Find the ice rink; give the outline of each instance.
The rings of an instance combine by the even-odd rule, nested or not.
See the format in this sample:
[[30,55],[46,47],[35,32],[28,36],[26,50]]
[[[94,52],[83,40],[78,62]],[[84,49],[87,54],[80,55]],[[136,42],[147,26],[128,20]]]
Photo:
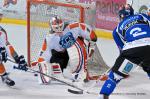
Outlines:
[[[12,78],[16,83],[15,87],[14,88],[10,88],[8,87],[0,81],[0,99],[97,99],[97,95],[87,94],[78,95],[67,92],[67,88],[71,88],[63,84],[56,82],[51,83],[53,84],[47,85],[39,85],[37,81],[37,78],[31,73],[15,70],[12,67],[15,65],[10,62],[7,62],[6,65],[7,71],[10,72],[10,78]],[[150,81],[147,77],[146,73],[145,73],[141,70],[139,68],[132,72],[130,78],[127,79],[121,82],[118,86],[114,92],[110,97],[110,99],[150,99]],[[15,48],[19,55],[24,54],[27,59],[27,44],[26,27],[24,26],[5,24],[0,25],[5,28],[8,33],[8,38],[10,42]],[[107,65],[112,66],[118,54],[118,51],[116,46],[112,40],[103,39],[99,39],[97,44],[98,44],[99,49]],[[93,91],[98,93],[103,82],[99,82],[95,87],[88,91]]]

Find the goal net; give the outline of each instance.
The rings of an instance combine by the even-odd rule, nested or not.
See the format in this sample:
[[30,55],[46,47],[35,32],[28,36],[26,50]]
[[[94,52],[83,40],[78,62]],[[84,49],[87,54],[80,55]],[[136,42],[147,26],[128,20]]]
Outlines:
[[[49,34],[49,20],[52,18],[50,17],[59,16],[64,20],[69,22],[70,21],[84,22],[88,24],[92,24],[93,26],[94,20],[88,16],[93,16],[90,11],[90,8],[85,6],[86,5],[82,6],[82,4],[75,4],[60,2],[54,2],[47,0],[27,0],[27,30],[28,52],[28,63],[31,64],[31,62],[37,61],[42,45],[43,41],[47,34]],[[108,67],[103,60],[100,53],[99,52],[98,47],[93,57],[89,62],[89,69],[90,67],[91,69],[90,64],[91,65],[95,64],[96,66],[92,69],[94,69],[100,72],[101,73],[100,71],[104,71],[108,69]],[[96,73],[95,70],[94,73]],[[103,68],[100,67],[102,66]],[[95,69],[98,68],[100,69]]]

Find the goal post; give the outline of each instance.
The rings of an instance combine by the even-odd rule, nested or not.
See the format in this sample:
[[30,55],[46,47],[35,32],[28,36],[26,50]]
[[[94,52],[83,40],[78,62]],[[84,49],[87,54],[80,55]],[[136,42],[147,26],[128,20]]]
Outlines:
[[[72,4],[73,3],[58,2],[54,2],[47,0],[27,0],[27,51],[28,55],[27,56],[29,65],[30,64],[35,61],[37,61],[42,45],[44,39],[49,33],[49,22],[50,18],[56,16],[60,16],[62,20],[67,21],[73,21],[85,23],[94,25],[94,18],[91,18],[91,16],[95,16],[91,13],[90,14],[90,9],[85,7],[85,4],[84,6],[81,4],[76,3]],[[97,47],[95,53],[89,62],[90,65],[95,65],[97,68],[94,68],[96,70],[98,67],[100,71],[99,71],[97,72],[101,73],[108,69],[108,67],[104,61],[98,49]],[[93,67],[90,67],[89,65],[89,68],[93,68]],[[93,71],[93,72],[97,73],[96,71]]]

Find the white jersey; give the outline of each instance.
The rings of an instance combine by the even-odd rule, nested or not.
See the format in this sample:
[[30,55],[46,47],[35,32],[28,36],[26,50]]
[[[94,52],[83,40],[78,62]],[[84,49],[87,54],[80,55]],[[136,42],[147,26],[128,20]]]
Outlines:
[[76,40],[79,36],[87,40],[87,41],[91,41],[95,39],[96,37],[95,32],[87,25],[83,23],[76,23],[78,22],[70,24],[65,28],[65,29],[61,35],[60,33],[58,34],[59,33],[50,34],[47,36],[44,42],[42,48],[42,52],[41,50],[42,54],[40,55],[43,59],[44,58],[45,61],[49,62],[50,58],[52,54],[51,55],[51,50],[53,49],[59,52],[66,50],[60,45],[60,39],[61,37],[69,32],[72,32],[73,36],[74,39]]
[[65,29],[63,32],[63,36],[64,35],[69,32],[71,32],[72,33],[74,38],[76,39],[80,36],[89,41],[93,41],[91,40],[95,39],[95,34],[92,28],[89,26],[83,23],[79,23],[77,22],[75,23],[69,24]]
[[54,34],[50,34],[46,36],[45,40],[42,47],[42,52],[43,52],[41,56],[42,56],[42,59],[43,57],[45,61],[49,62],[50,59],[52,54],[51,51],[53,49],[54,49],[59,52],[66,50],[60,46],[62,45],[59,44],[60,38],[59,34],[55,33]]

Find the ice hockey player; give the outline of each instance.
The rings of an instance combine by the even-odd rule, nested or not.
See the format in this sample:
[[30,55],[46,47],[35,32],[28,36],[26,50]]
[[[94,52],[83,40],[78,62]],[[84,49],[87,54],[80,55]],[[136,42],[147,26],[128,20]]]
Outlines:
[[146,73],[150,76],[150,55],[149,57],[150,49],[150,20],[147,18],[150,17],[145,14],[138,14],[132,15],[125,10],[123,11],[118,11],[120,12],[119,15],[121,21],[115,29],[114,28],[113,35],[114,41],[115,41],[120,51],[120,54],[116,60],[114,65],[109,73],[109,77],[105,82],[101,89],[98,99],[107,99],[102,96],[104,96],[108,98],[109,94],[110,96],[118,84],[122,79],[124,79],[129,76],[130,72],[137,66],[141,66]]
[[[66,24],[63,21],[60,17],[56,16],[57,17],[53,17],[50,21],[50,27],[51,31],[49,35],[45,38],[40,55],[39,59],[38,60],[38,65],[40,69],[41,72],[55,76],[60,78],[63,77],[62,73],[69,63],[71,70],[70,72],[73,73],[74,76],[71,78],[76,79],[77,79],[80,73],[86,70],[87,57],[89,55],[90,57],[94,50],[96,39],[97,41],[97,36],[96,36],[94,31],[87,25],[83,23],[78,23],[78,22]],[[39,83],[42,84],[47,84],[52,80],[42,75],[40,75],[39,78]],[[87,55],[87,52],[86,47],[87,47],[83,41],[83,39],[86,39],[89,43],[89,54]],[[68,52],[67,49],[71,47],[73,44],[73,48],[70,50],[73,52]],[[65,72],[67,72],[66,69]]]
[[[27,70],[26,65],[27,67],[27,64],[25,60],[23,55],[19,56],[18,55],[11,44],[9,42],[7,37],[7,33],[0,25],[0,75],[2,79],[3,82],[9,86],[14,86],[15,84],[15,82],[8,77],[8,73],[6,71],[4,64],[7,60],[8,56],[9,57],[15,60],[16,63],[18,63],[18,69],[25,70],[25,71]],[[1,22],[3,15],[2,10],[0,10],[0,22]]]

